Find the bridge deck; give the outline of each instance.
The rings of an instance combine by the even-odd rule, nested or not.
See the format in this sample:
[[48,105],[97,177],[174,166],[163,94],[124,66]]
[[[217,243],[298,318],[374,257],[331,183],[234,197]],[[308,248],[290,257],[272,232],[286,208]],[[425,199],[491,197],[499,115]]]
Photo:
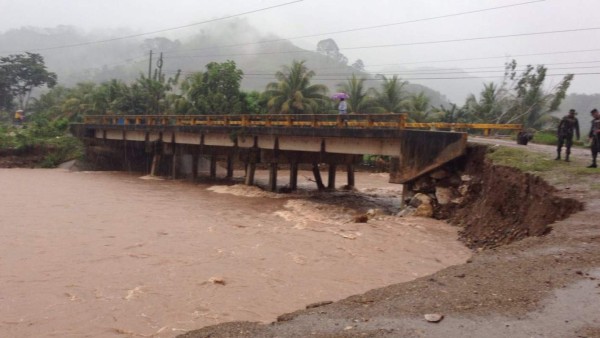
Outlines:
[[[175,148],[183,146],[192,154],[209,153],[214,158],[219,155],[236,156],[246,162],[267,162],[275,165],[279,163],[327,163],[334,167],[338,164],[352,164],[364,154],[390,156],[393,164],[390,173],[390,183],[405,183],[462,155],[466,148],[467,133],[458,130],[483,129],[487,131],[494,129],[521,129],[521,125],[503,125],[451,123],[408,123],[405,114],[356,115],[325,115],[212,115],[177,116],[173,115],[149,116],[87,116],[83,124],[74,125],[75,134],[82,138],[129,144],[134,143],[145,145],[160,143],[161,148],[153,152],[176,154]],[[420,130],[415,128],[427,128],[431,130]]]

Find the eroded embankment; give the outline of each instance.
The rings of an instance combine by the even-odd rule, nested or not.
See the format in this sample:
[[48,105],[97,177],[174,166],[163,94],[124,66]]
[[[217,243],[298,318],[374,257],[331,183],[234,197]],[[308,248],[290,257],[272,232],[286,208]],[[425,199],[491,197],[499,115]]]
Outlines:
[[557,190],[542,179],[514,168],[494,165],[484,157],[488,147],[480,146],[469,147],[464,164],[464,173],[472,178],[469,182],[469,192],[459,206],[451,212],[449,218],[450,222],[464,228],[460,233],[460,237],[470,248],[493,247],[510,243],[531,236],[538,236],[543,235],[551,231],[551,224],[567,217],[573,213],[583,209],[583,203],[574,199],[557,196]]

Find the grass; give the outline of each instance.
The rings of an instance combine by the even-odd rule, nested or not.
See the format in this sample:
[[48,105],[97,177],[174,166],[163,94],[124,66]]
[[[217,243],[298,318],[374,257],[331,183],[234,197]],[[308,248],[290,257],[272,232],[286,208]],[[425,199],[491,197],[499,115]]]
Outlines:
[[487,156],[494,164],[514,167],[526,172],[542,172],[549,171],[563,163],[548,158],[548,156],[544,154],[532,152],[521,149],[506,147],[498,147],[496,148],[490,148],[490,151]]
[[547,154],[529,151],[525,149],[499,146],[501,147],[491,148],[487,156],[494,164],[514,167],[522,171],[530,173],[541,177],[552,184],[559,184],[570,185],[591,179],[590,189],[600,189],[600,183],[596,183],[596,177],[600,177],[600,171],[594,169],[586,168],[584,163],[575,162],[555,161],[552,157]]

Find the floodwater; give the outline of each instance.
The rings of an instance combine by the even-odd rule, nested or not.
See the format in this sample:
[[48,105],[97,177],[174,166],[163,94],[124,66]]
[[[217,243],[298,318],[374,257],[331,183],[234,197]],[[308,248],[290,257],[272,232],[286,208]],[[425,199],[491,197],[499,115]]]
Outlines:
[[[317,193],[305,172],[299,178],[300,192],[292,195],[272,194],[253,187],[234,185],[195,184],[185,181],[149,179],[125,173],[105,172],[73,172],[62,169],[0,169],[0,324],[0,337],[173,337],[189,330],[226,321],[239,320],[271,322],[279,315],[318,301],[337,300],[381,286],[410,280],[465,261],[471,253],[456,240],[456,229],[442,222],[418,218],[400,218],[386,214],[396,210],[401,186],[386,183],[387,174],[356,173],[358,192]],[[353,215],[373,208],[376,215],[366,223],[353,223]]]

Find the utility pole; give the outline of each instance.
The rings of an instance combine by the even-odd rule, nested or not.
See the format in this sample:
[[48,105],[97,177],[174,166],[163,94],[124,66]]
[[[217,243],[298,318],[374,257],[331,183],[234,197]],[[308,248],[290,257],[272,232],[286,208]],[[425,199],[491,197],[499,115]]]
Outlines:
[[149,54],[149,58],[148,75],[148,79],[150,79],[152,75],[152,60],[153,52],[154,51],[150,50]]

